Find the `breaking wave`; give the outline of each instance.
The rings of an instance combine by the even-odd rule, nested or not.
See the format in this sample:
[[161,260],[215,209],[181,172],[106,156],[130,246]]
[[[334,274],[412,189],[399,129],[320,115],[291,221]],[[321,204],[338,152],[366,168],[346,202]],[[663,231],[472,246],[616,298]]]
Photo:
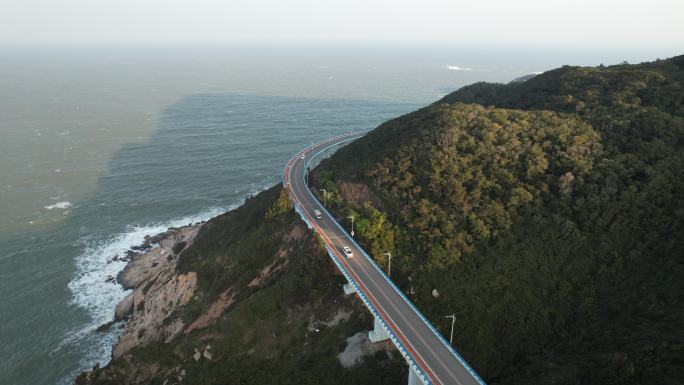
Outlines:
[[44,206],[44,208],[48,210],[59,209],[65,209],[71,207],[71,202],[67,201],[61,201],[56,203]]
[[472,68],[462,67],[454,65],[448,65],[445,67],[449,70],[458,71],[470,71],[474,70]]

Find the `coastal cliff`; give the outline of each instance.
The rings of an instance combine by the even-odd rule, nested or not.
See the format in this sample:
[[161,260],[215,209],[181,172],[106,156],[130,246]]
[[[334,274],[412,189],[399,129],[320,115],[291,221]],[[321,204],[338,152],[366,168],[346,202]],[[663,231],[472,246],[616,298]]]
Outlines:
[[372,344],[366,338],[372,321],[360,302],[344,295],[341,286],[343,279],[329,260],[318,240],[295,213],[279,185],[248,200],[242,207],[200,224],[170,230],[149,240],[133,254],[127,267],[119,274],[118,281],[131,291],[117,307],[115,320],[126,322],[112,353],[112,361],[104,368],[94,368],[75,379],[77,384],[200,384],[225,383],[226,379],[237,379],[234,383],[364,383],[370,371],[392,383],[404,381],[403,361],[388,343]]
[[200,224],[167,231],[155,237],[158,243],[145,252],[134,255],[131,261],[119,275],[118,280],[124,287],[133,290],[116,306],[115,321],[127,319],[126,326],[113,349],[112,357],[117,358],[137,346],[144,346],[153,341],[171,342],[186,326],[181,318],[169,318],[183,306],[187,304],[194,295],[197,287],[197,273],[177,274],[176,267],[179,256],[192,242],[202,225]]

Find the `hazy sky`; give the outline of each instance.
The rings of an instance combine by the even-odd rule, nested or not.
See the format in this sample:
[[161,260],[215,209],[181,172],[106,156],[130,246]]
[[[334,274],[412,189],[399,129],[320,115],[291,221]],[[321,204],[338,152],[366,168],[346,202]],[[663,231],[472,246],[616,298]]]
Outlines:
[[350,42],[471,43],[546,45],[552,44],[586,46],[658,46],[678,49],[684,47],[684,0],[460,0],[0,0],[0,43],[160,42],[171,43],[198,42]]

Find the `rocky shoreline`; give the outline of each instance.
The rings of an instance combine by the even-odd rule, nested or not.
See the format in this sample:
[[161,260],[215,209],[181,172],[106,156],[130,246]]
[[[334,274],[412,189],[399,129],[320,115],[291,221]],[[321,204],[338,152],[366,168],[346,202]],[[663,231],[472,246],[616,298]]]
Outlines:
[[111,351],[112,361],[102,368],[96,366],[78,376],[74,383],[80,385],[126,384],[135,385],[152,383],[169,385],[185,383],[221,384],[233,374],[248,375],[252,384],[256,374],[258,383],[299,383],[310,375],[301,373],[292,382],[292,368],[298,368],[302,361],[325,360],[321,368],[301,368],[321,377],[342,375],[362,379],[364,374],[355,370],[356,366],[379,368],[396,364],[389,345],[373,345],[368,340],[366,327],[371,321],[361,302],[343,294],[340,273],[328,260],[315,236],[292,210],[284,210],[273,216],[274,208],[280,208],[285,195],[281,187],[276,186],[250,199],[241,207],[213,218],[209,222],[173,229],[150,238],[124,255],[127,265],[116,277],[117,282],[130,291],[116,307],[115,326],[119,336]]
[[191,244],[205,221],[184,226],[171,228],[164,232],[153,236],[148,236],[141,245],[134,246],[123,256],[114,256],[114,260],[125,259],[128,263],[117,275],[116,282],[131,292],[116,306],[114,318],[109,322],[98,327],[97,331],[107,331],[113,324],[124,321],[123,330],[112,350],[112,359],[118,358],[133,348],[155,341],[170,341],[182,331],[184,327],[181,320],[175,319],[169,323],[165,323],[168,317],[191,299],[196,288],[196,273],[177,274],[176,267],[180,254]]

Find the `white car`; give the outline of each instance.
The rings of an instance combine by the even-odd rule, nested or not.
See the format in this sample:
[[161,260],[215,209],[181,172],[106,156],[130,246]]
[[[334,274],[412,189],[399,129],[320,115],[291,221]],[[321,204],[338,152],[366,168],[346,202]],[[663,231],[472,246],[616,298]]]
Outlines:
[[301,155],[300,156],[301,159],[305,159],[305,154],[303,154]]
[[314,210],[314,214],[315,218],[320,219],[322,219],[322,213],[318,210]]
[[348,259],[353,257],[353,253],[351,249],[347,246],[344,246],[343,249],[344,253]]

